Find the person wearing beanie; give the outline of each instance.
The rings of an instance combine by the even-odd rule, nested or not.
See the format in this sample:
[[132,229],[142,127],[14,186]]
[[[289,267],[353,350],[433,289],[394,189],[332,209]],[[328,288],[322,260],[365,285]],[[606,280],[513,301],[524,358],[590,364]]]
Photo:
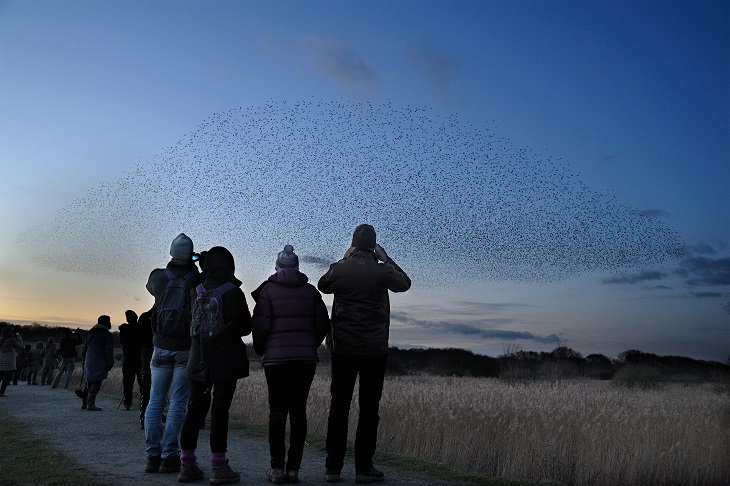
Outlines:
[[85,384],[81,393],[82,403],[81,408],[90,411],[98,411],[102,409],[97,407],[95,401],[97,395],[100,390],[103,380],[107,378],[108,372],[112,369],[114,362],[114,340],[110,331],[111,327],[111,321],[109,316],[103,315],[98,318],[97,323],[88,333],[82,353],[84,357],[84,376]]
[[62,360],[62,364],[54,378],[52,388],[57,388],[60,382],[61,376],[66,373],[64,388],[68,388],[72,380],[74,370],[77,356],[77,351],[76,346],[81,345],[82,341],[78,327],[76,331],[72,331],[69,329],[64,330],[64,335],[59,344],[59,350]]
[[[152,356],[150,362],[150,391],[144,414],[146,472],[172,473],[180,471],[180,451],[179,438],[189,395],[190,385],[185,373],[191,349],[190,324],[191,309],[190,292],[202,281],[202,277],[193,259],[194,249],[192,240],[183,232],[173,239],[170,248],[171,258],[165,268],[157,268],[150,273],[146,286],[149,293],[156,298],[150,316],[150,326],[152,330]],[[165,422],[161,421],[169,398],[169,407]]]
[[[326,307],[319,292],[308,281],[308,277],[299,270],[299,261],[292,245],[287,245],[277,255],[275,266],[276,272],[251,293],[255,301],[252,333],[254,350],[261,356],[267,382],[269,405],[269,423],[270,469],[266,475],[272,483],[297,482],[307,431],[306,404],[318,361],[318,349],[330,329]],[[288,459],[286,455],[286,440],[287,416],[290,424]]]
[[133,391],[135,380],[137,381],[141,395],[143,389],[142,370],[142,338],[137,314],[132,310],[127,310],[125,313],[126,323],[119,326],[119,337],[123,352],[122,370],[123,384],[123,401],[125,410],[131,410],[133,398]]
[[187,376],[190,381],[190,392],[187,410],[180,434],[180,459],[182,464],[178,482],[190,482],[202,478],[204,473],[197,461],[196,451],[198,443],[200,424],[204,422],[209,410],[211,414],[209,441],[211,454],[211,484],[226,484],[240,481],[240,475],[229,466],[227,456],[228,416],[238,380],[249,376],[249,364],[245,345],[241,338],[251,333],[251,316],[244,293],[240,288],[242,282],[235,277],[235,264],[233,256],[228,249],[219,246],[211,248],[205,255],[204,280],[197,288],[192,290],[190,298],[198,303],[206,299],[217,298],[219,314],[200,312],[204,308],[194,304],[193,330],[211,323],[210,331],[217,324],[222,324],[215,333],[196,332],[193,338],[187,368]]
[[387,361],[390,317],[389,292],[405,292],[411,287],[411,280],[377,242],[375,229],[370,224],[361,224],[354,230],[351,245],[342,260],[332,264],[318,282],[318,289],[325,294],[334,294],[332,313],[331,331],[326,340],[331,353],[331,396],[326,441],[325,481],[338,483],[344,461],[347,443],[350,406],[356,380],[359,374],[359,413],[355,444],[356,483],[384,480],[384,474],[373,466],[373,458],[376,448],[379,406]]

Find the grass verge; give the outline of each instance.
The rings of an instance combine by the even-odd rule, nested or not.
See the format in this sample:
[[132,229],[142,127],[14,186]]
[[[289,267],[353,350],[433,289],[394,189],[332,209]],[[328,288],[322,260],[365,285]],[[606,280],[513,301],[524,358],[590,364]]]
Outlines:
[[106,486],[104,482],[92,472],[82,467],[45,444],[22,425],[0,410],[0,479],[0,484],[4,486],[66,486],[70,485],[79,486]]

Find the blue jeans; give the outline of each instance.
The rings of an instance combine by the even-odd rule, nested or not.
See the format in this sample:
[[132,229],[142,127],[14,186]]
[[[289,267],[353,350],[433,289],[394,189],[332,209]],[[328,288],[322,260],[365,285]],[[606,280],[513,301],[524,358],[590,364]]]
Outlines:
[[[155,347],[151,361],[151,387],[149,403],[145,413],[145,452],[148,457],[159,456],[166,458],[179,454],[179,438],[188,399],[190,386],[186,373],[186,369],[190,351],[174,351],[166,350]],[[162,423],[162,415],[167,403],[168,395],[170,404],[165,424]]]
[[63,363],[61,367],[58,371],[53,381],[52,387],[57,387],[60,381],[61,377],[64,372],[66,373],[65,383],[64,387],[67,388],[71,383],[75,366],[76,358],[75,356],[71,357],[63,358]]

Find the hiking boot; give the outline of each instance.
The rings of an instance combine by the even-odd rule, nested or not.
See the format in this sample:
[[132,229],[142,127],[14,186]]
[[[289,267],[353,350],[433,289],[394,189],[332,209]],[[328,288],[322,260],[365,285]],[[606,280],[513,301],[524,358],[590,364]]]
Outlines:
[[[102,411],[102,409],[96,406],[94,405],[96,404],[88,404],[86,408],[87,411]],[[83,409],[83,406],[82,407]]]
[[231,469],[228,463],[228,459],[224,465],[212,468],[212,475],[209,481],[212,485],[226,484],[233,483],[240,481],[240,474],[239,474]]
[[373,482],[380,481],[384,480],[384,473],[372,467],[368,469],[360,471],[356,471],[355,483],[368,483]]
[[158,472],[161,464],[161,456],[148,456],[146,460],[145,473],[154,473]]
[[287,470],[286,473],[286,482],[289,483],[298,483],[299,481],[298,474],[298,470],[292,470]]
[[267,479],[274,484],[283,484],[286,478],[286,474],[284,469],[275,468],[271,469],[267,472]]
[[183,464],[181,467],[180,473],[178,476],[178,482],[190,482],[195,481],[204,477],[204,472],[197,462],[192,462],[187,464]]
[[341,478],[340,475],[340,471],[332,470],[327,468],[324,478],[326,482],[337,483],[335,482],[340,482]]
[[181,468],[181,464],[180,460],[179,455],[176,454],[163,459],[162,457],[159,469],[159,473],[167,473],[180,472]]

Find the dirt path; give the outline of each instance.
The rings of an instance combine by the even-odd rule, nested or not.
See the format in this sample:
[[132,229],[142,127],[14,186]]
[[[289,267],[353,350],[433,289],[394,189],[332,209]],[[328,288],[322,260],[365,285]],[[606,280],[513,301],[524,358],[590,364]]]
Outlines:
[[[48,386],[29,386],[22,384],[17,386],[9,385],[6,397],[0,399],[0,408],[22,423],[45,442],[86,468],[105,478],[110,486],[148,485],[177,485],[177,474],[144,474],[144,433],[139,427],[139,412],[117,409],[118,402],[98,397],[96,405],[102,407],[102,412],[88,412],[80,409],[80,402],[71,389],[52,389]],[[268,485],[265,475],[269,465],[268,444],[266,440],[249,437],[232,432],[229,436],[229,450],[228,455],[232,468],[241,474],[241,485]],[[300,475],[300,484],[328,484],[323,480],[324,456],[318,451],[306,449]],[[381,483],[393,486],[417,485],[432,486],[446,483],[402,474],[382,467],[387,479]],[[208,484],[210,469],[209,432],[207,428],[201,431],[197,454],[199,463],[206,473],[206,478],[191,484]],[[342,475],[342,484],[354,484],[354,465],[346,462]]]

